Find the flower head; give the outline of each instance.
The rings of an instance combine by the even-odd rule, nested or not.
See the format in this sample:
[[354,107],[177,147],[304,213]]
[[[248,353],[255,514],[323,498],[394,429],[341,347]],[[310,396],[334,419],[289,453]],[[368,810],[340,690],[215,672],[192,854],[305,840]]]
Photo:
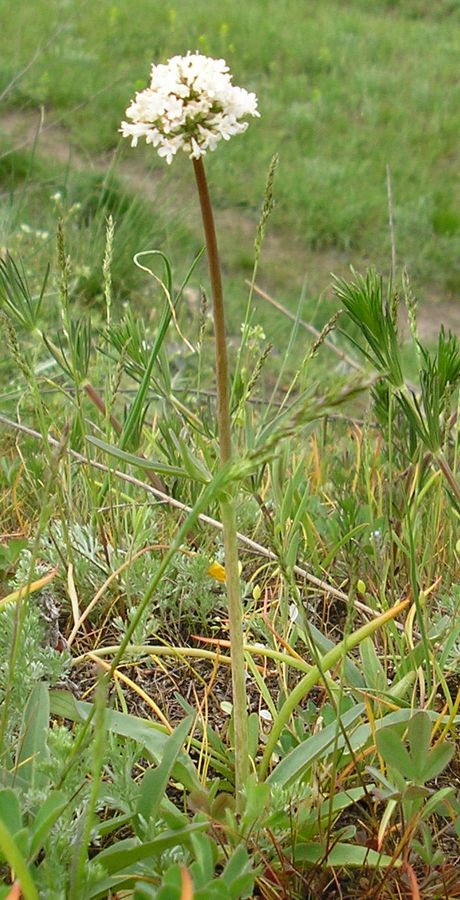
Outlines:
[[122,122],[120,131],[124,137],[131,137],[131,146],[136,146],[139,138],[145,137],[147,143],[158,149],[158,154],[170,163],[178,150],[182,149],[191,158],[200,158],[209,150],[214,150],[219,142],[246,130],[247,122],[241,121],[246,115],[258,116],[256,95],[238,87],[232,85],[228,67],[223,59],[216,60],[199,54],[189,53],[185,56],[176,56],[170,59],[167,64],[152,65],[150,87],[138,93],[126,111],[126,115],[130,122]]

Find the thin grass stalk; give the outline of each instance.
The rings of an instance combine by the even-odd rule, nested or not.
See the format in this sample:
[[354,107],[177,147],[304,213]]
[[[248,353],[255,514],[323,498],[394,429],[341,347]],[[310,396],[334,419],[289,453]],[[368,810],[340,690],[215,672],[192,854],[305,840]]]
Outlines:
[[415,545],[413,524],[411,520],[410,510],[408,510],[407,519],[407,527],[409,547],[409,567],[410,581],[413,598],[416,609],[416,614],[424,650],[428,691],[430,694],[432,686],[432,680],[430,666],[431,653],[422,601],[422,592],[419,586],[419,582],[416,550]]
[[[221,501],[221,515],[223,527],[227,594],[231,648],[235,743],[235,790],[238,804],[249,772],[249,759],[247,705],[241,593],[238,560],[235,508],[232,495]],[[227,464],[232,457],[231,423],[229,402],[228,361],[223,293],[219,257],[213,212],[202,158],[193,160],[193,164],[200,203],[207,250],[213,307],[216,361],[218,430],[221,465]]]
[[[10,897],[21,896],[26,900],[39,900],[39,895],[34,883],[30,868],[25,859],[21,850],[9,829],[1,820],[0,823],[0,848],[3,857],[14,874],[16,880],[11,887]],[[20,883],[20,893],[15,895],[13,892],[16,884]]]
[[[220,641],[216,639],[217,651],[212,651],[200,648],[186,647],[167,645],[133,644],[129,646],[125,655],[125,660],[132,656],[134,660],[133,664],[140,664],[143,656],[153,660],[157,657],[169,657],[181,659],[196,659],[207,660],[223,666],[231,665],[231,658],[223,654],[220,648],[228,648],[229,641]],[[292,668],[308,674],[313,667],[302,659],[294,657],[268,647],[249,645],[244,645],[244,652],[250,656],[261,657]],[[100,659],[118,654],[119,644],[98,648],[94,650],[85,652],[72,660],[72,666],[87,662],[88,658]],[[331,687],[336,687],[331,678]]]
[[[320,335],[320,331],[310,324],[293,313],[256,284],[253,284],[253,291],[289,319],[308,331],[317,340]],[[363,372],[363,366],[350,356],[344,351],[330,340],[326,339],[323,344],[336,355],[339,359],[347,364],[350,368],[361,373]],[[251,282],[245,278],[246,285],[251,286]]]
[[274,208],[273,187],[276,172],[279,160],[278,154],[275,154],[272,158],[268,172],[267,177],[262,208],[257,228],[256,236],[254,244],[255,254],[254,262],[251,280],[246,282],[249,286],[249,291],[243,323],[243,338],[240,345],[237,356],[231,398],[231,407],[234,408],[234,389],[238,381],[241,369],[241,364],[243,352],[246,345],[246,341],[247,327],[251,320],[251,312],[253,300],[254,288],[258,272],[262,247],[264,241],[267,222]]
[[442,452],[440,451],[434,454],[433,453],[433,458],[443,475],[457,502],[460,503],[460,485]]
[[395,570],[396,552],[393,534],[393,470],[394,466],[393,457],[393,432],[395,407],[393,390],[390,385],[388,397],[388,421],[387,436],[388,458],[388,493],[386,514],[387,518],[388,531],[390,539],[389,544],[389,550],[391,562],[390,572],[391,574],[391,589],[393,602],[397,594],[397,589],[395,581]]

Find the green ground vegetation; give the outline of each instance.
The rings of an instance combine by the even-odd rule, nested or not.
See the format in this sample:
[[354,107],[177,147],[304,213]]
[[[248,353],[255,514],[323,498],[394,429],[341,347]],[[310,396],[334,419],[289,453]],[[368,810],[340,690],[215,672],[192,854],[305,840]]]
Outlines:
[[[2,111],[45,109],[45,124],[58,120],[71,144],[90,169],[93,156],[116,150],[115,174],[134,159],[128,145],[121,147],[116,131],[130,97],[147,83],[149,63],[192,49],[227,58],[237,82],[258,93],[262,115],[243,141],[235,141],[210,160],[210,174],[217,204],[222,210],[244,212],[254,224],[270,159],[278,151],[282,164],[273,227],[297,247],[295,268],[282,291],[293,305],[306,269],[314,295],[327,288],[329,271],[370,258],[380,266],[387,265],[389,255],[386,168],[391,168],[397,246],[400,263],[406,263],[416,284],[431,298],[453,294],[459,286],[458,243],[460,228],[458,172],[459,89],[456,77],[460,12],[456,2],[373,3],[292,0],[218,4],[185,1],[175,6],[153,2],[46,3],[35,0],[10,16],[5,4],[0,42],[2,83],[7,89]],[[197,239],[195,207],[189,185],[189,171],[185,159],[175,164],[175,192],[150,189],[149,213],[138,221],[136,239],[143,249],[153,238],[164,244],[176,237],[183,248],[186,229],[190,243]],[[67,202],[77,199],[86,209],[104,201],[91,178],[73,178],[65,159],[59,168],[49,151],[34,178],[34,195],[21,204],[21,216],[8,219],[3,244],[12,239],[8,227],[23,222],[46,232],[48,195],[67,184]],[[228,235],[228,266],[240,276],[251,267],[251,250],[235,225]],[[2,176],[5,189],[28,171],[29,148],[2,159]],[[135,151],[156,184],[164,178],[164,167],[146,148]],[[294,268],[285,251],[282,269]],[[21,128],[15,131],[15,144],[21,136]],[[123,263],[129,267],[129,248]],[[312,247],[318,256],[307,256]]]
[[[456,58],[460,12],[458,2],[256,2],[243,4],[69,3],[35,2],[3,17],[0,50],[2,78],[0,320],[3,353],[0,358],[0,900],[79,900],[120,897],[136,900],[203,900],[458,897],[460,817],[460,608],[459,341],[437,323],[428,342],[420,334],[417,296],[450,295],[458,281],[457,99]],[[116,129],[134,89],[144,87],[150,62],[190,48],[228,57],[237,82],[258,92],[262,117],[206,161],[216,201],[230,333],[231,407],[234,459],[228,468],[219,465],[212,316],[191,167],[185,158],[168,168],[147,151],[121,146]],[[236,499],[247,679],[250,775],[235,807],[234,731],[220,502],[230,494]],[[392,280],[385,166],[391,167],[398,258]],[[258,279],[288,307],[286,314],[261,301],[244,279]],[[366,274],[349,273],[348,262],[373,263]],[[346,277],[326,278],[326,266]]]

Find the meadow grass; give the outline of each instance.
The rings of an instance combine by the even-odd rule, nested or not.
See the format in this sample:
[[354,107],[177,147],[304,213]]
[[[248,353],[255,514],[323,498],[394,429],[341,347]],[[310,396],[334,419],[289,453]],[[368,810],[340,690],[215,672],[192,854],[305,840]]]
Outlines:
[[[458,290],[458,236],[460,228],[458,182],[458,90],[456,72],[459,14],[456,3],[342,3],[268,2],[219,4],[182,2],[179,6],[136,2],[68,4],[35,0],[12,16],[5,15],[0,42],[3,82],[6,86],[32,61],[32,66],[13,84],[4,102],[13,109],[45,107],[46,121],[61,121],[75,148],[91,156],[118,147],[118,125],[131,95],[147,83],[149,60],[159,60],[192,47],[215,56],[224,55],[239,79],[257,92],[263,116],[243,141],[236,141],[210,160],[210,175],[217,205],[256,217],[268,164],[274,152],[280,153],[280,173],[273,227],[299,242],[297,285],[307,268],[316,292],[315,259],[308,259],[308,248],[331,249],[337,254],[337,265],[371,259],[382,268],[389,258],[386,169],[391,169],[399,262],[407,264],[417,287],[422,284],[431,298]],[[176,175],[176,190],[193,224],[197,217],[190,205],[188,169],[182,160]],[[174,197],[152,198],[153,218],[173,216]],[[251,254],[236,246],[229,251],[239,272],[249,267]],[[315,257],[322,274],[321,290],[326,287],[333,260]],[[137,152],[154,175],[163,171],[146,148]],[[138,226],[144,243],[151,233]],[[126,146],[121,149],[121,163],[130,154]],[[48,173],[53,181],[53,162],[48,160]]]
[[[6,865],[4,886],[13,870],[26,898],[109,897],[114,889],[136,896],[180,899],[187,878],[199,897],[296,897],[333,896],[338,879],[344,891],[358,869],[363,896],[394,897],[409,877],[419,889],[454,890],[460,803],[455,776],[459,714],[458,529],[459,496],[456,417],[460,351],[456,339],[441,332],[436,352],[416,343],[416,308],[404,284],[420,367],[417,386],[409,388],[394,317],[396,298],[376,275],[335,285],[357,365],[371,364],[360,376],[337,356],[326,332],[311,344],[293,380],[281,366],[277,385],[265,367],[267,340],[255,323],[244,328],[232,390],[232,426],[236,455],[231,469],[219,467],[209,325],[203,315],[198,331],[181,315],[178,323],[195,345],[193,353],[174,330],[162,335],[157,322],[127,313],[122,323],[111,320],[111,229],[102,270],[107,325],[91,324],[69,301],[70,271],[61,229],[55,280],[63,327],[59,335],[46,326],[46,288],[40,301],[9,261],[2,267],[2,306],[9,361],[1,404],[2,448],[2,619],[0,850]],[[220,498],[231,489],[235,499],[242,572],[251,769],[236,814],[232,702]],[[123,422],[132,421],[128,442],[120,438]],[[300,337],[294,326],[289,353]],[[157,354],[147,382],[153,348]]]
[[[57,900],[121,896],[141,900],[337,897],[458,896],[460,793],[458,779],[460,700],[458,404],[460,345],[442,328],[428,344],[419,337],[414,289],[455,288],[456,186],[450,177],[456,117],[452,79],[458,4],[421,2],[329,3],[181,4],[179,9],[138,4],[42,4],[34,0],[32,21],[21,8],[2,33],[8,136],[2,136],[2,251],[0,263],[0,319],[4,344],[0,371],[0,897]],[[207,161],[215,192],[230,329],[232,460],[219,460],[212,319],[188,160],[161,169],[153,155],[120,147],[116,131],[134,86],[144,87],[148,62],[192,47],[228,57],[239,83],[258,91],[263,117]],[[233,497],[241,569],[249,770],[238,793],[232,660],[221,510]],[[319,280],[303,282],[304,255],[325,265],[370,257],[386,271],[336,278],[326,298]],[[391,166],[398,258],[392,283],[385,174]],[[264,285],[289,307],[285,313],[257,304],[250,279],[263,273]],[[37,106],[44,102],[63,127],[35,136]],[[403,258],[416,276],[400,273]],[[408,318],[406,343],[398,322]]]

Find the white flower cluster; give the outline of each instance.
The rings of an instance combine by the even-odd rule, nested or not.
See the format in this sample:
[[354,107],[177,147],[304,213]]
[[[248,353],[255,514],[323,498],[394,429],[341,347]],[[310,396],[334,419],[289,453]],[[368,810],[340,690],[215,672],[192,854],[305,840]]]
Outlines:
[[120,131],[124,137],[131,137],[131,145],[136,146],[139,138],[145,137],[147,143],[158,148],[158,154],[170,164],[178,150],[182,149],[191,158],[198,158],[205,155],[208,150],[214,150],[221,139],[228,140],[232,135],[244,132],[248,124],[239,120],[248,115],[258,116],[256,95],[238,87],[232,85],[228,67],[223,59],[216,60],[199,54],[189,53],[185,56],[175,56],[166,63],[152,66],[150,87],[138,93],[125,114],[132,122],[122,122]]

